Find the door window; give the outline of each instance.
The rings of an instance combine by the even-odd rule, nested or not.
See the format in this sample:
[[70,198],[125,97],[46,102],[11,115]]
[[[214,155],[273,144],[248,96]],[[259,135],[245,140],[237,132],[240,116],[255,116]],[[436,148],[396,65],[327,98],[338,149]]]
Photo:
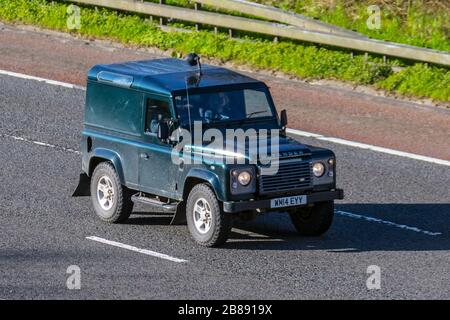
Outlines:
[[159,122],[170,119],[171,115],[169,105],[169,103],[165,101],[151,99],[147,99],[146,119],[145,132],[152,134],[157,134],[158,130],[158,126]]

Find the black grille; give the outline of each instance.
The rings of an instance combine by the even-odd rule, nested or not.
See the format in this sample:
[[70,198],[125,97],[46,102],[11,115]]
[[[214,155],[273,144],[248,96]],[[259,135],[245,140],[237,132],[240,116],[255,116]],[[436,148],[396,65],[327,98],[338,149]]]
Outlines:
[[274,175],[261,175],[259,181],[260,193],[263,194],[287,191],[292,191],[298,189],[307,189],[312,187],[311,168],[311,163],[308,161],[301,161],[295,160],[285,161],[281,160],[279,164],[279,171]]

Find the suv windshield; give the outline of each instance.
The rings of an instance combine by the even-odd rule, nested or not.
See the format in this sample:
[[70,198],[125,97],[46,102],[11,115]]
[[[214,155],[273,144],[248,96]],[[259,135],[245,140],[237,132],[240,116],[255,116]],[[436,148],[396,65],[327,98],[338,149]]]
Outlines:
[[188,108],[190,111],[190,118],[192,122],[197,121],[201,121],[205,123],[228,121],[240,121],[250,119],[268,117],[273,117],[272,109],[268,99],[267,90],[264,88],[258,88],[254,89],[243,89],[227,91],[189,94],[189,97],[185,96],[175,96],[175,104],[178,116],[183,126],[189,124],[189,117]]

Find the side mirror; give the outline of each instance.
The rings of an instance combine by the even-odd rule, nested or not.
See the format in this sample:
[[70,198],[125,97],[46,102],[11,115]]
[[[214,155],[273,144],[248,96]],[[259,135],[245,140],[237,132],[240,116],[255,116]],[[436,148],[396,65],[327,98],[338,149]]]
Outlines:
[[165,121],[161,121],[158,126],[158,133],[157,135],[158,139],[165,141],[169,139],[170,136],[169,127],[168,123]]
[[282,110],[280,114],[280,125],[283,129],[284,128],[286,127],[288,123],[287,112],[286,110]]

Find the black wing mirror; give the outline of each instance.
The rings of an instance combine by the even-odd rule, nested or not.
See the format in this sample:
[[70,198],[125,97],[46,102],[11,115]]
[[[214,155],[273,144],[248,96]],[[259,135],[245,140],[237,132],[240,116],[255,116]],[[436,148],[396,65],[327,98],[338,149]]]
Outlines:
[[158,139],[165,141],[169,139],[170,133],[169,129],[169,125],[167,121],[161,121],[158,126],[158,133],[157,135]]
[[285,129],[288,123],[287,112],[286,110],[282,110],[280,114],[280,126],[284,129]]

